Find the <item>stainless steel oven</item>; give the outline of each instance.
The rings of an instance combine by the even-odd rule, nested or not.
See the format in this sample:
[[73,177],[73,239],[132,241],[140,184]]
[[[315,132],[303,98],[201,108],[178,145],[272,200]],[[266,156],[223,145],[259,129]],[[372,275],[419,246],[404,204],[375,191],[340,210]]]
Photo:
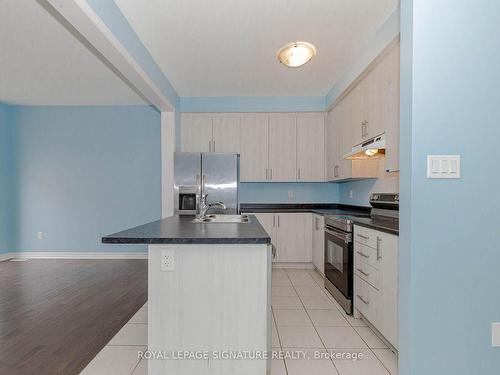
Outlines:
[[335,299],[344,309],[348,314],[352,314],[353,275],[353,252],[352,233],[341,230],[329,224],[327,219],[325,223],[325,286]]
[[354,261],[353,240],[353,227],[355,220],[364,220],[374,217],[387,217],[394,218],[398,217],[399,199],[399,195],[392,193],[373,193],[370,199],[370,203],[373,208],[371,212],[364,210],[351,211],[345,210],[345,211],[325,216],[325,287],[348,314],[352,314],[353,302],[352,304],[353,288],[353,265]]

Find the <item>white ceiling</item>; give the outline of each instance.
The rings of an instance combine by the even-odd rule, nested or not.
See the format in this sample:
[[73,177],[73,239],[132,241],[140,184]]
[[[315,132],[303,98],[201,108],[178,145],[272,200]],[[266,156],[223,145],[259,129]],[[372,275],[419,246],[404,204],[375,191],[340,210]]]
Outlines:
[[144,104],[144,101],[51,15],[34,0],[0,0],[0,101],[15,104],[38,105],[69,105]]
[[[117,4],[180,96],[324,96],[355,60],[374,33],[397,7],[399,0],[172,0],[114,0]],[[282,45],[295,40],[304,40],[314,43],[318,50],[317,56],[306,65],[297,69],[287,68],[278,63],[275,54]]]

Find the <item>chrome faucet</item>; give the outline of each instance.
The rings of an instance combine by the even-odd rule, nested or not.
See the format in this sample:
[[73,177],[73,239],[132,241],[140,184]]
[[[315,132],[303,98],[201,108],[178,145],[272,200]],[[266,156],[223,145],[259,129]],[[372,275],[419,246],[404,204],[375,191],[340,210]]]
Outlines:
[[205,218],[206,214],[210,208],[215,207],[220,207],[225,210],[226,208],[225,204],[222,202],[218,202],[208,203],[207,205],[207,198],[208,194],[203,194],[201,198],[200,208],[198,218],[201,219]]

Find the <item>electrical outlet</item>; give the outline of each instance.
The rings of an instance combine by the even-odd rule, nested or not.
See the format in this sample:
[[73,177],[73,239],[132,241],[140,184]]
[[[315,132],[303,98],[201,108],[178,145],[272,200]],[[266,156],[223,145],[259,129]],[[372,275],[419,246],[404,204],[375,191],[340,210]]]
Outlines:
[[352,199],[354,198],[354,195],[353,190],[350,190],[349,193],[349,198]]
[[43,240],[44,238],[44,233],[40,231],[38,232],[37,233],[37,239],[39,240]]
[[294,192],[292,191],[288,191],[288,199],[293,199],[294,197]]
[[492,346],[495,347],[500,347],[500,323],[492,323]]
[[161,271],[166,272],[170,272],[175,271],[175,254],[174,250],[170,249],[164,249],[166,250],[161,250]]

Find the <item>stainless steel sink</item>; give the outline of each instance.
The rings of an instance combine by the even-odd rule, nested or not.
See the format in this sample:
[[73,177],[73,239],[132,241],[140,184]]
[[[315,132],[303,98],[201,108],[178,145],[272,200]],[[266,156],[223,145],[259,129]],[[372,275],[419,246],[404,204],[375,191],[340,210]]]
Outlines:
[[250,223],[251,221],[248,215],[218,215],[214,214],[212,215],[208,215],[202,218],[197,218],[192,220],[193,223],[239,223],[241,224],[246,223]]

